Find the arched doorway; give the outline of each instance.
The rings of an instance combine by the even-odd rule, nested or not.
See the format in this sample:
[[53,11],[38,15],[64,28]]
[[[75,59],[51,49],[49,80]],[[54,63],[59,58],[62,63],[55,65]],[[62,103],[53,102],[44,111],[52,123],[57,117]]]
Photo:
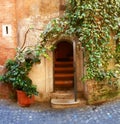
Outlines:
[[74,88],[74,75],[73,60],[73,43],[71,42],[65,41],[61,41],[56,44],[56,48],[54,52],[54,88],[55,92],[57,90],[70,90]]

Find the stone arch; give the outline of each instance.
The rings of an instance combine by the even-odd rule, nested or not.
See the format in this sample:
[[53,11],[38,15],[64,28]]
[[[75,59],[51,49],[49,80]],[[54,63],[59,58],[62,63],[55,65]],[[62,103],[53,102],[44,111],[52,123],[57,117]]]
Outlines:
[[[36,97],[36,99],[40,100],[45,101],[50,99],[50,93],[53,92],[54,92],[54,74],[53,70],[54,66],[54,51],[49,53],[49,59],[42,58],[41,60],[41,64],[38,64],[34,65],[30,73],[29,74],[29,75],[33,81],[36,86],[37,84],[38,91],[40,92],[40,96]],[[83,53],[82,49],[81,44],[77,44],[77,40],[72,38],[61,38],[55,41],[53,41],[54,45],[56,43],[58,43],[64,40],[68,42],[73,45],[74,48],[75,46],[74,55],[74,61],[76,66],[76,70],[73,70],[76,72],[76,76],[75,79],[77,83],[77,92],[85,91],[84,90],[84,86],[80,79],[83,75]]]
[[[76,77],[74,77],[76,81],[76,86],[77,84],[76,88],[77,86],[77,91],[79,92],[83,91],[82,92],[84,91],[84,85],[80,79],[83,77],[84,71],[83,62],[84,64],[83,54],[83,50],[80,43],[77,43],[77,39],[72,37],[64,37],[62,38],[61,38],[55,41],[54,44],[57,44],[63,41],[65,41],[71,44],[72,44],[73,48],[73,61],[75,65],[74,64],[75,68],[74,66],[74,72],[76,72]],[[53,69],[54,67],[54,51],[52,54],[53,64]],[[54,70],[53,72],[53,80],[54,78]],[[53,87],[54,85],[54,79],[53,81]]]

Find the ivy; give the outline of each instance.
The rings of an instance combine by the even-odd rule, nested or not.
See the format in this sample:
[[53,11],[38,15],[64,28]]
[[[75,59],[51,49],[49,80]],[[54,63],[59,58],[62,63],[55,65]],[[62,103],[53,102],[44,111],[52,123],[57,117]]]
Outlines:
[[50,21],[43,32],[40,36],[40,42],[38,42],[35,46],[31,47],[25,47],[25,43],[27,35],[30,29],[26,32],[25,37],[24,43],[20,49],[17,49],[17,54],[15,60],[19,63],[24,64],[27,62],[26,66],[28,70],[30,70],[33,64],[33,63],[40,62],[42,56],[44,57],[48,57],[48,51],[50,51],[54,49],[54,41],[58,40],[61,36],[65,36],[74,37],[78,39],[77,43],[82,45],[83,48],[84,46],[84,57],[85,63],[84,65],[86,69],[86,73],[83,78],[85,80],[93,79],[99,82],[101,81],[105,81],[109,82],[113,80],[116,81],[120,73],[120,68],[109,69],[109,65],[112,60],[116,65],[120,65],[120,8],[119,10],[120,4],[120,0],[67,0],[66,6],[66,10],[63,16],[59,18],[56,18]]
[[[62,35],[64,35],[76,37],[79,39],[78,43],[80,42],[82,46],[85,50],[84,56],[85,58],[86,76],[85,74],[84,79],[88,80],[89,79],[93,79],[97,81],[110,80],[111,80],[116,77],[114,73],[115,73],[115,69],[108,69],[109,67],[110,61],[115,60],[115,64],[120,64],[120,34],[119,30],[120,26],[120,11],[119,7],[120,5],[120,1],[118,0],[68,0],[67,2],[65,14],[60,18],[55,19],[50,22],[47,27],[45,31],[41,35],[44,42],[51,41],[51,43]],[[111,46],[111,41],[113,45],[114,46]],[[112,48],[116,45],[116,48]],[[110,39],[113,38],[113,41]],[[115,43],[116,41],[117,45]],[[112,36],[110,35],[113,34]]]

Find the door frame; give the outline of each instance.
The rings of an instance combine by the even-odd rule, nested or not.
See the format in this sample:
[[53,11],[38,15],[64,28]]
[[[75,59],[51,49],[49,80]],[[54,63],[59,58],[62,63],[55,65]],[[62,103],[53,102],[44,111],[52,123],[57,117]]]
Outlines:
[[[61,40],[59,40],[55,43],[55,47],[59,43],[63,41],[67,42],[72,45],[72,48],[73,48],[73,68],[74,70],[73,70],[73,73],[74,73],[74,79],[73,79],[73,84],[74,86],[73,85],[74,93],[76,90],[77,89],[77,84],[74,83],[77,83],[77,81],[76,78],[78,77],[76,76],[76,42],[75,41],[69,40],[68,39],[61,39]],[[55,69],[55,52],[53,51],[53,92],[55,92],[55,78],[54,77],[55,77],[54,69]],[[77,95],[75,95],[75,100]],[[76,93],[75,93],[76,94]]]

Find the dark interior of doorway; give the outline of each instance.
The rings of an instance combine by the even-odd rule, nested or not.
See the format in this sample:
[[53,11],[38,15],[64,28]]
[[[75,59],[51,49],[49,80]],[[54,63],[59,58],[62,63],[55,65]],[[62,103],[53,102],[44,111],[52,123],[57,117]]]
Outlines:
[[74,71],[73,64],[73,44],[66,41],[62,41],[60,42],[59,42],[56,44],[56,48],[54,52],[54,89],[57,90],[69,90],[73,89],[74,85],[74,73],[73,69]]

